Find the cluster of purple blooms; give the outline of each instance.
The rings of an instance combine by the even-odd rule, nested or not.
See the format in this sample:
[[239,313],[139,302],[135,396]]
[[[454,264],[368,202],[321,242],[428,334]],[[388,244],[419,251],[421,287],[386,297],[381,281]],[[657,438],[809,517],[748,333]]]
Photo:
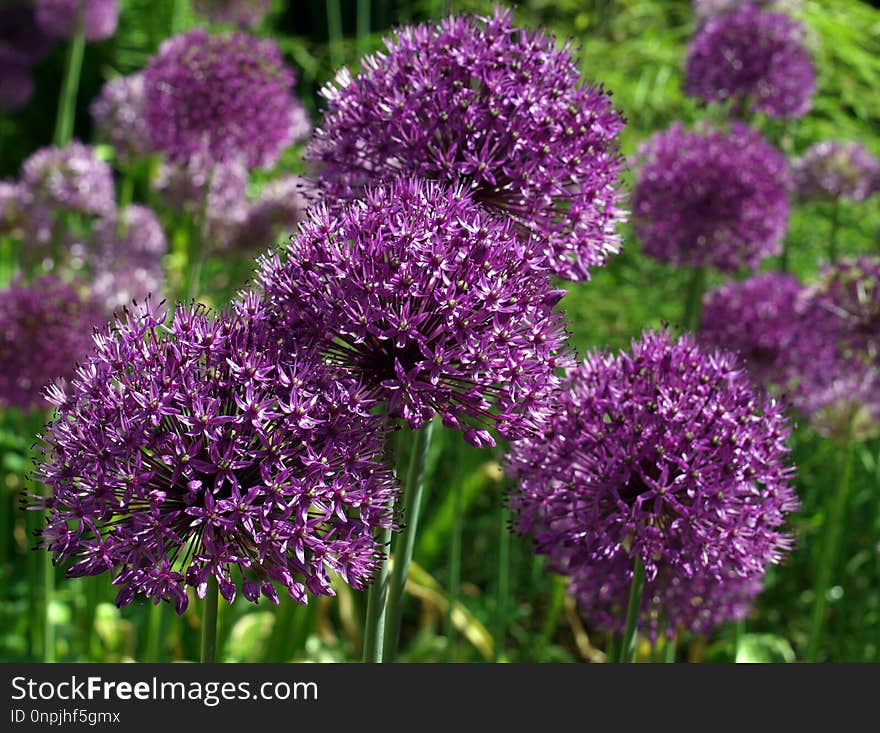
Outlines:
[[645,622],[656,624],[660,605],[670,634],[680,627],[701,631],[722,619],[739,617],[755,593],[769,564],[777,562],[790,546],[790,537],[780,530],[786,515],[797,507],[785,445],[790,429],[781,407],[753,387],[738,361],[724,352],[703,351],[687,334],[676,341],[667,333],[646,333],[633,344],[631,353],[595,353],[570,371],[555,409],[540,434],[512,443],[508,466],[519,484],[511,499],[517,531],[534,537],[537,552],[546,555],[553,569],[570,577],[586,618],[599,627],[620,630],[635,559],[644,564],[647,582],[642,609]]
[[801,5],[802,0],[693,0],[692,6],[699,19],[704,19],[722,15],[739,9],[747,5],[752,5],[767,10],[777,12],[787,12],[795,10]]
[[211,35],[200,28],[166,40],[144,70],[145,119],[152,147],[174,161],[185,162],[197,157],[210,166],[219,163],[241,162],[249,168],[271,166],[302,130],[304,110],[291,91],[295,78],[294,71],[285,65],[277,45],[272,40],[255,38],[244,33]]
[[638,148],[633,204],[636,233],[646,254],[670,264],[698,267],[710,266],[728,273],[743,267],[754,269],[764,258],[781,252],[781,242],[788,224],[791,178],[786,159],[756,131],[736,122],[728,132],[708,127],[691,132],[678,122],[666,130],[656,134]]
[[13,407],[23,410],[47,407],[42,387],[58,380],[72,377],[78,361],[85,359],[91,349],[91,332],[104,321],[102,309],[93,301],[81,284],[65,282],[55,275],[44,275],[27,284],[18,279],[0,290],[0,372],[0,407]]
[[33,94],[34,86],[31,73],[32,67],[44,58],[49,51],[52,42],[40,27],[36,20],[33,7],[23,0],[4,3],[0,11],[0,109],[10,111],[16,110],[25,105]]
[[144,155],[150,152],[149,138],[144,113],[144,80],[142,72],[127,76],[119,76],[105,83],[98,98],[91,103],[90,110],[100,136],[112,146],[119,160],[125,162]]
[[285,250],[261,258],[256,279],[262,292],[267,316],[280,330],[316,347],[327,361],[362,378],[373,396],[386,402],[388,413],[417,429],[439,414],[446,426],[462,430],[466,439],[476,446],[495,445],[488,428],[495,426],[504,437],[516,436],[541,419],[550,393],[558,382],[553,370],[568,363],[562,316],[553,309],[564,293],[553,289],[540,253],[521,240],[509,220],[497,218],[470,199],[463,188],[401,178],[386,186],[367,189],[363,198],[334,213],[322,206],[315,207]]
[[800,118],[810,110],[815,89],[815,70],[804,42],[805,30],[802,24],[782,13],[767,12],[752,2],[730,12],[710,17],[700,25],[689,47],[685,73],[685,93],[707,102],[730,102],[735,115],[758,111],[775,118]]
[[39,478],[54,490],[49,498],[33,496],[33,506],[50,512],[42,536],[45,546],[59,558],[76,560],[67,574],[78,577],[110,572],[118,588],[117,605],[128,605],[137,593],[172,602],[181,614],[188,604],[187,586],[203,599],[211,576],[218,582],[221,595],[231,604],[238,592],[254,603],[261,594],[277,604],[276,582],[297,601],[305,604],[308,595],[333,595],[329,574],[333,571],[357,589],[368,583],[382,550],[373,535],[377,529],[392,526],[395,485],[382,453],[384,430],[381,420],[371,416],[359,382],[332,374],[318,359],[265,329],[253,301],[243,301],[242,310],[212,316],[199,307],[180,307],[169,324],[164,310],[147,305],[125,315],[113,328],[95,336],[96,356],[79,369],[69,388],[50,392],[58,415],[48,427]]
[[574,281],[587,279],[590,267],[602,265],[620,244],[614,227],[623,217],[616,185],[622,163],[615,142],[624,124],[604,90],[582,85],[570,48],[557,48],[554,37],[514,27],[510,11],[498,10],[491,18],[450,17],[439,23],[400,28],[386,44],[387,50],[364,58],[361,72],[353,78],[344,68],[323,91],[329,105],[308,152],[330,203],[360,196],[365,186],[404,174],[463,187],[478,203],[511,219],[524,238],[533,238],[539,253],[557,276]]
[[880,189],[880,160],[859,143],[829,140],[815,143],[792,164],[798,197],[805,201],[834,201],[845,199],[861,203]]
[[272,0],[193,0],[193,9],[199,14],[216,23],[224,23],[246,27],[252,27],[258,25],[266,14],[271,10]]
[[85,38],[89,41],[99,41],[108,38],[114,34],[118,25],[119,7],[119,0],[36,0],[35,5],[37,21],[46,34],[54,38],[71,39],[76,33],[80,22]]

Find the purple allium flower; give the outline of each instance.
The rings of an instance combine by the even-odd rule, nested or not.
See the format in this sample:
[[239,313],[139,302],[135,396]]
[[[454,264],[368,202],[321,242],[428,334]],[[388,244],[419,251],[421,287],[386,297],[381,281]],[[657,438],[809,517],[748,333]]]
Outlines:
[[199,28],[165,41],[144,71],[145,89],[145,116],[153,147],[175,160],[184,161],[200,156],[209,164],[242,160],[250,167],[272,166],[284,148],[294,141],[295,110],[297,102],[291,91],[295,78],[293,70],[286,67],[276,43],[267,39],[258,39],[242,32],[212,36]]
[[328,200],[357,198],[364,186],[402,174],[464,186],[479,203],[512,219],[522,234],[535,237],[542,255],[557,275],[570,280],[587,280],[589,267],[604,264],[609,253],[619,251],[615,225],[624,218],[616,185],[622,163],[617,148],[617,137],[624,124],[604,90],[583,85],[569,46],[558,49],[553,36],[515,28],[510,11],[497,11],[491,18],[449,17],[440,24],[403,27],[386,43],[387,49],[363,60],[361,72],[354,79],[345,68],[323,91],[329,106],[306,155],[317,166]]
[[85,38],[90,41],[100,41],[113,35],[117,27],[119,11],[119,0],[36,0],[36,18],[42,29],[47,35],[57,38],[71,38],[75,35],[80,5],[83,4],[83,26]]
[[92,351],[92,330],[103,322],[100,309],[81,288],[50,275],[37,278],[27,285],[18,278],[0,292],[0,376],[0,407],[15,407],[25,410],[48,407],[42,390],[50,384],[73,375],[78,363]]
[[[186,163],[163,163],[153,184],[163,203],[174,211],[187,213],[199,219],[204,215],[206,234],[206,244],[215,250],[227,248],[248,215],[247,194],[248,172],[245,166],[238,162],[219,163],[209,166],[201,159],[195,157]],[[205,192],[208,188],[207,201]]]
[[[519,485],[510,499],[518,532],[534,536],[536,551],[549,557],[551,568],[572,577],[591,577],[600,581],[605,568],[628,573],[638,555],[646,569],[648,599],[672,583],[724,584],[732,577],[742,581],[760,575],[789,549],[792,540],[780,530],[786,514],[797,507],[785,445],[790,429],[781,407],[749,382],[737,361],[726,352],[702,351],[688,334],[675,341],[669,333],[645,333],[629,353],[595,353],[569,372],[567,388],[559,395],[559,404],[544,426],[544,434],[512,443],[508,465]],[[665,609],[670,616],[684,618],[685,610]],[[629,574],[608,581],[611,585],[628,582]]]
[[779,253],[788,222],[790,175],[785,158],[756,131],[736,122],[729,133],[708,127],[690,132],[678,122],[651,137],[637,152],[634,200],[635,231],[646,254],[670,264],[693,266],[711,266],[730,273],[741,267],[753,269],[766,257]]
[[212,316],[199,307],[181,307],[167,326],[165,312],[148,304],[121,318],[111,330],[96,336],[97,354],[80,369],[68,390],[55,389],[52,398],[59,415],[48,427],[38,478],[53,490],[51,497],[31,499],[51,512],[42,534],[45,545],[60,560],[76,560],[67,575],[82,576],[111,572],[120,607],[131,602],[136,593],[173,602],[179,614],[188,606],[187,585],[203,599],[210,575],[218,580],[221,595],[231,604],[240,584],[243,597],[255,603],[261,594],[278,603],[273,580],[302,604],[308,595],[333,595],[329,573],[336,573],[358,590],[368,583],[383,550],[373,536],[376,529],[391,526],[396,487],[382,457],[383,425],[369,415],[359,386],[328,373],[319,360],[267,336],[252,301],[242,304],[242,312]]
[[33,6],[30,2],[22,0],[6,0],[0,10],[0,50],[6,50],[19,54],[28,65],[36,64],[47,55],[52,45],[52,40],[46,36],[37,23]]
[[708,19],[698,30],[690,44],[686,66],[685,92],[708,103],[732,101],[737,114],[752,108],[774,118],[800,118],[810,110],[815,89],[815,72],[809,53],[804,44],[804,26],[784,14],[767,12],[751,3],[733,12]]
[[741,282],[731,281],[704,295],[699,338],[702,343],[715,348],[738,353],[754,380],[764,386],[787,384],[788,377],[788,355],[795,346],[792,342],[797,331],[796,323],[799,318],[797,304],[804,287],[791,275],[780,273],[768,273],[753,276]]
[[[671,637],[680,627],[693,633],[709,633],[724,622],[744,619],[751,609],[755,598],[763,589],[763,573],[756,573],[742,577],[732,572],[723,573],[721,582],[714,576],[699,575],[689,576],[661,570],[656,578],[647,585],[642,601],[641,613],[642,625],[650,635],[655,636],[664,630]],[[632,574],[631,562],[625,553],[619,553],[611,559],[599,561],[579,569],[570,582],[570,592],[578,602],[579,610],[591,626],[616,633],[623,631],[629,597]]]
[[316,196],[311,182],[297,176],[288,175],[264,185],[258,199],[248,207],[247,216],[236,234],[233,246],[238,249],[266,249],[276,244],[279,236],[288,239],[304,219],[308,208]]
[[143,73],[113,78],[105,83],[99,96],[91,104],[90,111],[102,138],[108,141],[114,148],[119,158],[124,161],[150,153],[149,137],[144,116],[144,86]]
[[21,186],[16,181],[0,180],[0,236],[15,233],[20,227],[23,222],[25,203]]
[[271,0],[193,0],[193,9],[199,14],[216,23],[225,23],[247,27],[257,26],[271,8]]
[[25,105],[33,95],[34,85],[31,73],[31,68],[26,58],[17,53],[0,45],[0,109],[7,111],[16,111]]
[[863,201],[880,189],[880,160],[872,155],[859,143],[827,140],[812,145],[804,155],[794,161],[792,165],[798,196],[801,200],[834,200],[843,198],[858,202]]
[[92,235],[94,251],[91,264],[94,275],[92,289],[95,298],[101,301],[106,309],[111,312],[118,307],[159,294],[163,281],[162,258],[167,250],[167,238],[154,212],[148,208],[138,205],[131,205],[124,210],[121,223],[118,214],[111,215],[97,222],[93,228]]
[[693,0],[693,9],[699,18],[703,19],[725,14],[738,9],[746,5],[753,5],[773,12],[789,12],[797,10],[802,4],[802,0]]
[[568,363],[561,315],[552,311],[564,292],[551,289],[549,276],[541,271],[541,255],[518,239],[509,220],[501,220],[470,200],[463,188],[448,189],[434,182],[399,179],[391,185],[367,190],[364,198],[333,214],[322,205],[315,207],[285,250],[262,257],[256,280],[264,292],[267,310],[282,331],[316,344],[326,360],[360,376],[378,398],[387,401],[389,414],[417,429],[439,413],[447,426],[464,430],[465,439],[478,446],[495,444],[487,429],[494,424],[503,436],[520,435],[543,415],[545,394],[559,383],[553,370]]

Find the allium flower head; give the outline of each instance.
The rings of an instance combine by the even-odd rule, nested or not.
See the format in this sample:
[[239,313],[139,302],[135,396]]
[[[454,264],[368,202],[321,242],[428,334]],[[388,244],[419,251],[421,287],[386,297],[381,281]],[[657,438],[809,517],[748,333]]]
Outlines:
[[239,162],[220,163],[210,166],[201,158],[194,158],[186,163],[163,163],[153,184],[163,203],[173,211],[186,212],[200,218],[204,216],[208,244],[215,249],[223,249],[229,245],[248,215],[247,194],[248,172],[245,166]]
[[139,205],[129,205],[120,216],[115,214],[98,221],[92,229],[93,252],[90,258],[94,275],[92,289],[95,298],[101,301],[109,312],[133,301],[142,301],[151,295],[158,295],[163,283],[162,258],[167,250],[167,239],[154,211]]
[[316,197],[311,183],[297,176],[289,175],[270,182],[264,186],[257,201],[249,205],[246,218],[242,223],[235,237],[234,247],[245,250],[252,249],[265,249],[277,243],[278,236],[283,236],[286,240],[295,232],[298,224],[304,220],[307,209]]
[[16,232],[23,222],[24,210],[26,203],[23,199],[23,192],[21,187],[16,181],[0,180],[0,236]]
[[387,401],[389,414],[419,428],[438,413],[446,425],[463,430],[466,438],[475,445],[495,444],[487,429],[494,424],[504,436],[521,434],[542,413],[546,392],[557,384],[554,368],[567,362],[561,316],[552,310],[563,292],[550,289],[549,276],[540,272],[540,255],[518,240],[509,221],[499,219],[471,201],[462,188],[449,189],[433,182],[398,180],[393,185],[367,190],[365,198],[334,214],[322,206],[315,207],[283,253],[269,254],[260,261],[257,279],[276,327],[315,344],[328,361],[361,376],[377,398]]
[[36,21],[34,6],[26,0],[5,0],[0,12],[0,51],[5,50],[17,54],[29,65],[35,64],[42,60],[48,53],[52,45],[52,41],[41,29]]
[[676,122],[668,130],[655,134],[637,152],[634,200],[635,229],[645,254],[674,265],[711,266],[730,273],[742,267],[753,269],[765,258],[779,252],[788,221],[790,176],[785,158],[756,131],[737,123],[727,132],[707,127],[697,131],[689,131]]
[[115,32],[118,24],[119,6],[118,0],[36,0],[36,19],[45,33],[56,38],[73,38],[76,32],[78,15],[82,3],[82,21],[85,38],[90,41],[99,41],[112,36]]
[[814,144],[799,158],[792,163],[798,196],[804,201],[848,199],[859,202],[864,200],[880,189],[880,160],[872,155],[859,143],[827,140]]
[[255,38],[241,32],[212,36],[199,28],[165,41],[145,69],[145,118],[153,146],[173,159],[184,162],[194,157],[201,157],[208,165],[241,160],[251,167],[273,165],[282,150],[293,142],[296,105],[291,89],[295,80],[294,72],[284,64],[280,51],[272,40]]
[[143,74],[138,73],[127,76],[119,76],[105,83],[99,96],[91,104],[90,111],[102,138],[108,141],[114,148],[119,158],[124,161],[150,152],[149,138],[144,117],[144,85]]
[[199,307],[181,307],[167,326],[164,310],[147,305],[121,318],[113,329],[96,337],[97,354],[79,370],[69,389],[52,394],[59,415],[48,427],[38,478],[53,490],[50,497],[31,499],[50,510],[42,541],[59,560],[73,560],[70,577],[111,573],[118,588],[117,605],[127,605],[137,593],[173,602],[179,614],[188,606],[187,585],[204,598],[210,576],[218,580],[221,595],[231,604],[239,587],[244,598],[256,602],[261,594],[278,603],[273,581],[303,604],[308,595],[333,595],[329,573],[336,573],[357,589],[368,583],[382,550],[372,535],[377,528],[391,526],[395,488],[391,473],[382,462],[383,427],[365,413],[357,385],[332,378],[319,362],[266,336],[250,302],[241,304],[248,311],[211,316]]
[[271,0],[193,0],[193,8],[199,14],[216,23],[227,23],[240,26],[250,27],[258,25],[271,8]]
[[803,286],[791,275],[780,273],[767,273],[754,276],[742,281],[731,281],[706,294],[703,301],[699,340],[711,347],[736,353],[741,357],[753,379],[764,386],[776,385],[781,386],[787,384],[790,349],[796,348],[797,321],[800,317],[797,303],[803,294]]
[[615,226],[623,217],[616,185],[621,166],[616,140],[624,124],[604,90],[583,86],[569,46],[558,50],[554,37],[515,28],[510,11],[497,11],[491,18],[449,17],[440,24],[401,28],[386,44],[387,50],[366,58],[356,78],[343,69],[323,91],[329,106],[307,154],[318,170],[329,201],[358,197],[364,186],[402,174],[464,186],[480,204],[510,217],[523,236],[535,236],[542,255],[557,275],[572,280],[587,279],[589,267],[604,264],[607,255],[619,249]]
[[[513,442],[508,465],[519,486],[511,498],[517,530],[534,537],[537,552],[549,556],[551,568],[573,577],[587,573],[598,579],[606,567],[631,572],[636,555],[645,564],[648,598],[674,581],[724,584],[730,578],[747,579],[761,574],[789,548],[790,538],[780,530],[786,514],[797,507],[785,445],[790,429],[781,407],[750,383],[738,362],[726,352],[702,351],[688,334],[675,341],[668,333],[645,333],[629,353],[595,353],[569,372],[567,386],[540,436]],[[608,583],[628,583],[629,574]]]
[[698,30],[689,47],[685,73],[685,92],[706,102],[733,102],[735,112],[740,113],[750,108],[775,118],[800,118],[810,110],[815,89],[815,72],[809,53],[804,44],[804,26],[784,14],[768,12],[751,3],[734,11],[708,19]]
[[49,274],[26,284],[19,279],[0,290],[0,372],[0,407],[14,407],[26,410],[48,406],[42,391],[46,386],[73,375],[78,363],[90,353],[92,345],[92,330],[103,322],[100,308],[74,284],[67,283]]
[[[680,628],[695,633],[707,634],[725,622],[744,619],[751,609],[755,598],[763,589],[763,574],[757,573],[744,577],[730,573],[723,574],[721,583],[715,577],[702,575],[689,577],[661,571],[647,586],[642,601],[640,626],[653,636],[664,630],[670,638]],[[580,569],[570,582],[570,592],[577,601],[580,612],[592,627],[618,633],[623,632],[629,596],[632,574],[631,564],[625,554],[620,553],[612,559],[598,562]]]
[[34,89],[34,85],[31,73],[31,68],[26,58],[15,52],[0,45],[0,110],[15,111],[24,106],[32,96]]

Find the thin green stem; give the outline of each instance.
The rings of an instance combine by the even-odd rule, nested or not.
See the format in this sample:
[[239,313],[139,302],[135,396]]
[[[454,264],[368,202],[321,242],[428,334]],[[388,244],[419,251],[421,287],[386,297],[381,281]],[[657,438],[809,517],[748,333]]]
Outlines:
[[500,510],[499,519],[499,546],[496,593],[495,643],[494,648],[495,661],[501,659],[507,632],[510,589],[510,554],[511,550],[510,513],[506,506]]
[[161,602],[150,606],[149,610],[146,642],[145,649],[145,661],[151,663],[157,663],[162,661],[163,651],[163,646],[162,642],[163,620],[165,604]]
[[208,580],[208,588],[204,603],[201,648],[201,663],[212,663],[216,661],[217,636],[217,625],[219,601],[219,589],[217,580],[212,574]]
[[326,0],[326,7],[329,49],[329,53],[332,66],[337,69],[343,65],[344,61],[342,46],[343,42],[342,27],[342,12],[340,0]]
[[394,543],[394,559],[389,588],[384,644],[383,661],[392,663],[397,657],[401,626],[406,581],[415,543],[424,488],[424,474],[434,423],[429,423],[422,428],[413,432],[413,441],[407,478],[404,488],[404,528]]
[[706,273],[705,268],[699,267],[693,269],[691,275],[686,294],[685,305],[682,321],[682,325],[685,330],[692,331],[696,331],[699,325],[702,299],[705,286]]
[[633,575],[631,583],[625,626],[617,656],[617,663],[629,663],[634,661],[638,628],[638,623],[645,584],[645,568],[640,555],[636,554],[633,566]]
[[739,619],[734,624],[734,638],[733,659],[735,663],[738,659],[739,651],[742,645],[743,639],[745,635],[745,619]]
[[838,260],[838,244],[840,224],[840,200],[835,198],[831,205],[830,227],[828,245],[828,256],[830,264],[835,264]]
[[214,172],[212,168],[208,173],[204,186],[203,198],[199,209],[192,218],[188,236],[187,263],[186,296],[189,301],[198,298],[200,291],[201,276],[207,253],[206,245],[209,201]]
[[386,617],[386,602],[388,583],[388,553],[391,537],[391,528],[382,530],[381,539],[383,550],[383,558],[368,592],[362,659],[364,663],[379,663],[383,661],[383,648]]
[[369,46],[370,33],[371,29],[370,25],[371,9],[371,0],[357,0],[356,19],[357,45],[358,54],[362,56],[367,53]]
[[676,655],[678,638],[678,631],[671,637],[667,636],[665,641],[664,656],[663,663],[675,663],[676,659]]
[[454,610],[459,601],[461,578],[461,560],[463,527],[462,506],[463,505],[461,480],[455,480],[453,487],[453,505],[454,515],[449,560],[448,603],[446,619],[446,660],[450,662],[454,661],[456,648],[456,631],[454,621]]
[[52,663],[56,661],[55,654],[55,626],[52,617],[51,603],[54,595],[55,583],[55,570],[51,554],[45,550],[42,554],[42,598],[43,614],[42,618],[43,624],[43,653],[42,660],[46,663]]
[[84,27],[83,19],[85,0],[80,0],[77,15],[74,35],[69,44],[64,76],[60,92],[53,140],[55,145],[59,147],[65,147],[72,139],[74,127],[77,95],[80,81],[85,44]]
[[851,434],[848,434],[842,447],[840,477],[831,505],[825,517],[824,536],[819,555],[819,564],[814,592],[815,597],[806,657],[807,661],[813,662],[817,660],[821,647],[826,617],[828,594],[837,560],[839,540],[842,528],[842,522],[849,491],[854,462],[855,444]]

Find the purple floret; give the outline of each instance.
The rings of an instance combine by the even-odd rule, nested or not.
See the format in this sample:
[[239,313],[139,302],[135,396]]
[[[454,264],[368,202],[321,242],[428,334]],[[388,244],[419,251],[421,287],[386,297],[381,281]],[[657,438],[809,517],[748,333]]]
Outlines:
[[119,12],[119,0],[36,0],[36,18],[43,31],[51,37],[71,39],[75,35],[80,8],[82,4],[82,21],[85,38],[90,41],[100,41],[113,35],[117,28]]
[[0,383],[0,407],[13,407],[25,410],[49,407],[43,392],[45,387],[60,380],[72,377],[79,362],[85,359],[92,349],[92,330],[104,322],[102,311],[80,284],[64,282],[56,276],[46,275],[27,283],[17,279],[0,291]]
[[509,217],[523,238],[534,238],[539,253],[557,276],[576,281],[588,279],[589,268],[602,265],[620,247],[615,225],[624,218],[617,183],[622,164],[616,142],[624,123],[603,89],[583,85],[570,46],[558,48],[555,37],[514,27],[511,12],[499,10],[491,17],[450,16],[439,24],[402,27],[386,43],[387,49],[366,58],[355,78],[344,68],[323,91],[329,107],[308,151],[331,206],[338,200],[359,197],[364,187],[402,174],[461,186],[486,208]]
[[805,30],[802,24],[781,13],[768,12],[751,3],[732,12],[710,18],[700,26],[689,47],[685,73],[685,90],[688,95],[709,102],[732,102],[734,113],[741,114],[751,110],[760,111],[773,118],[800,118],[810,111],[815,87],[815,69],[804,42]]
[[99,96],[91,103],[90,110],[101,137],[113,146],[120,160],[127,161],[134,157],[142,156],[150,152],[149,137],[144,116],[144,85],[143,74],[138,73],[128,76],[117,77],[105,83]]
[[183,162],[199,156],[206,165],[243,161],[249,168],[273,166],[283,149],[295,142],[298,124],[297,109],[301,107],[292,92],[295,76],[293,70],[286,66],[277,45],[272,40],[256,38],[241,32],[213,36],[199,28],[166,40],[145,69],[145,116],[152,146],[173,160]]
[[383,458],[384,426],[371,415],[358,384],[332,376],[321,363],[293,345],[268,338],[252,304],[242,303],[242,311],[211,315],[200,307],[180,307],[167,325],[165,311],[148,304],[122,316],[113,328],[96,336],[97,354],[80,368],[68,390],[55,389],[52,397],[58,413],[44,435],[45,446],[36,477],[51,489],[50,497],[31,496],[32,506],[49,510],[48,523],[41,533],[43,545],[60,561],[73,561],[68,576],[111,574],[119,607],[129,604],[137,594],[171,602],[182,615],[188,603],[187,587],[204,599],[211,575],[218,581],[221,596],[231,603],[238,593],[255,603],[261,594],[278,604],[277,583],[298,602],[307,603],[307,595],[332,596],[331,572],[359,590],[369,582],[383,550],[373,535],[381,528],[392,526],[396,486]]
[[848,199],[855,202],[862,202],[880,189],[880,159],[873,156],[859,143],[828,140],[814,144],[792,164],[798,197],[803,201],[817,200],[832,201],[840,199]]
[[634,200],[635,231],[646,254],[670,264],[699,267],[710,266],[730,273],[742,267],[753,269],[765,258],[779,253],[788,222],[791,178],[785,158],[756,131],[737,123],[727,132],[709,127],[694,131],[687,131],[681,123],[675,123],[668,130],[655,134],[637,152]]
[[[736,359],[725,352],[703,351],[687,334],[675,341],[669,333],[646,332],[627,353],[594,353],[568,372],[568,382],[542,434],[512,443],[508,468],[518,484],[510,500],[518,532],[534,537],[536,552],[548,556],[551,568],[573,578],[591,579],[593,601],[607,603],[600,586],[608,582],[611,597],[618,598],[638,556],[647,570],[646,602],[673,583],[716,585],[758,577],[789,550],[791,539],[781,528],[787,514],[797,507],[785,443],[791,430],[780,406],[750,382]],[[685,621],[690,609],[663,608],[668,617]],[[604,580],[606,571],[617,574]]]
[[390,416],[406,420],[415,430],[439,414],[447,426],[461,430],[475,446],[495,444],[487,429],[495,425],[504,437],[522,434],[543,417],[547,394],[559,382],[553,370],[568,363],[562,317],[553,310],[564,292],[551,289],[549,274],[541,274],[541,254],[522,243],[508,220],[498,219],[470,200],[462,188],[450,189],[432,182],[399,180],[392,185],[367,190],[365,198],[334,214],[318,205],[284,250],[261,258],[256,279],[277,328],[316,345],[326,360],[363,379],[376,397],[386,402]]

